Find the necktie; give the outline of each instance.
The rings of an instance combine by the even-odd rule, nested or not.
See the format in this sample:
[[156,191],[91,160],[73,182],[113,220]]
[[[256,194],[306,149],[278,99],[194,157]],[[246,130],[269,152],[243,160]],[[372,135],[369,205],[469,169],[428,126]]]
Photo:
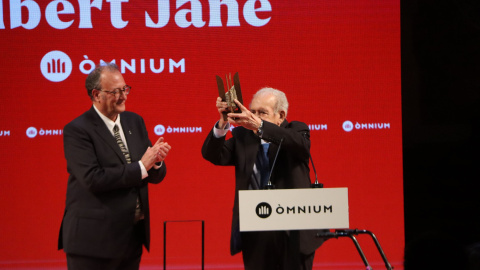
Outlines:
[[256,165],[258,170],[260,174],[261,183],[260,187],[262,188],[266,186],[268,182],[270,165],[269,167],[268,149],[270,145],[268,143],[260,144],[260,148],[257,155]]
[[119,131],[119,127],[116,125],[115,125],[113,130],[114,132],[114,136],[116,140],[116,141],[125,157],[127,163],[131,163],[131,160],[130,155],[120,135]]
[[[130,164],[131,162],[131,158],[129,152],[126,147],[120,135],[119,130],[119,128],[116,124],[113,129],[114,133],[114,138],[115,136],[116,141],[125,157],[126,161]],[[136,222],[141,219],[143,219],[144,215],[141,208],[141,205],[139,197],[137,195],[137,200],[135,212],[135,222]]]

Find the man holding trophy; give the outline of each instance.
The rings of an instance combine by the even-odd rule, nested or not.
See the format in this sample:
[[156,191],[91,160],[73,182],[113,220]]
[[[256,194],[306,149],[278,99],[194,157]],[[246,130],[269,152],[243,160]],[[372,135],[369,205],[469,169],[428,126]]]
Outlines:
[[[216,165],[227,166],[235,166],[236,187],[232,221],[231,238],[231,255],[242,251],[244,265],[246,270],[270,269],[275,270],[312,269],[315,250],[323,243],[322,239],[316,237],[317,230],[244,232],[239,232],[239,213],[238,190],[246,190],[265,189],[273,187],[280,189],[309,188],[311,184],[309,173],[309,163],[310,135],[308,126],[304,123],[296,121],[288,122],[286,119],[288,111],[288,102],[285,94],[281,91],[267,87],[259,90],[253,97],[249,111],[238,99],[233,99],[234,104],[227,100],[217,97],[216,106],[220,118],[208,135],[202,147],[202,154],[205,159]],[[226,135],[231,125],[239,126],[232,130],[232,138],[226,140]],[[276,163],[272,170],[272,163],[277,155]]]

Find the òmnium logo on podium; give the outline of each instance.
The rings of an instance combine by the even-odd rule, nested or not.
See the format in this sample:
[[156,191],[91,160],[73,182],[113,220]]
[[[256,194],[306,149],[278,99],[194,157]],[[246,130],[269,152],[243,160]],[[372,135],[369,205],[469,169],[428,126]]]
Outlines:
[[272,210],[271,206],[267,203],[266,202],[262,202],[258,204],[256,208],[256,214],[261,218],[267,218],[271,215],[272,211]]

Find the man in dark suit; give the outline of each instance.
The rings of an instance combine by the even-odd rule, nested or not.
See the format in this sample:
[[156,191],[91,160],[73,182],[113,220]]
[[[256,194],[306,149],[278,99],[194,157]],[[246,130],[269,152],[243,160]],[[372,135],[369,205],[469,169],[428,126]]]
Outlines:
[[164,161],[171,147],[161,138],[152,146],[143,120],[138,114],[125,111],[125,103],[131,87],[126,85],[122,75],[115,64],[106,64],[95,68],[86,78],[86,87],[93,104],[90,109],[66,125],[63,131],[64,141],[64,151],[69,175],[66,198],[66,205],[59,236],[58,248],[66,251],[68,270],[139,269],[143,244],[149,251],[150,235],[150,222],[148,195],[148,183],[156,184],[162,181],[166,174],[166,166]]
[[[220,114],[220,119],[208,135],[202,147],[202,154],[205,159],[216,165],[235,166],[236,187],[232,221],[231,244],[231,255],[242,252],[245,269],[250,270],[281,270],[312,269],[315,250],[324,242],[316,236],[316,231],[312,230],[297,231],[239,232],[239,221],[238,190],[259,189],[265,188],[269,175],[263,175],[265,170],[269,172],[280,143],[281,147],[270,181],[279,189],[302,188],[309,188],[311,184],[309,174],[309,155],[310,143],[308,126],[301,122],[287,122],[288,102],[284,93],[272,88],[262,88],[254,95],[249,110],[235,100],[237,106],[241,109],[241,113],[228,113],[227,122],[222,116],[227,110],[227,104],[217,97],[216,108]],[[225,136],[229,128],[229,124],[234,124],[240,126],[232,130],[232,138],[226,140]],[[265,153],[269,159],[261,158],[264,148],[269,150]]]

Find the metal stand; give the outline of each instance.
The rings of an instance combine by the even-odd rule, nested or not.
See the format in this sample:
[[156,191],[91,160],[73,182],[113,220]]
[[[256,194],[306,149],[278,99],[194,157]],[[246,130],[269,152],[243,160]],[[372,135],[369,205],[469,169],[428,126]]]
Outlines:
[[385,254],[382,249],[379,242],[376,237],[373,233],[367,230],[351,229],[345,230],[335,230],[335,232],[322,232],[317,234],[317,237],[321,237],[326,239],[342,237],[346,237],[350,238],[353,242],[363,262],[366,267],[366,270],[372,270],[373,268],[369,265],[368,261],[355,236],[354,235],[362,234],[366,234],[370,235],[376,246],[385,264],[387,270],[392,270],[393,268],[388,261]]
[[201,242],[202,248],[201,262],[202,268],[200,269],[204,270],[204,257],[205,253],[204,244],[205,236],[204,234],[205,224],[204,220],[181,220],[177,221],[165,221],[164,224],[164,257],[163,269],[166,270],[166,263],[167,259],[166,255],[167,251],[166,244],[167,246],[167,223],[172,222],[201,222],[202,226],[202,244]]

